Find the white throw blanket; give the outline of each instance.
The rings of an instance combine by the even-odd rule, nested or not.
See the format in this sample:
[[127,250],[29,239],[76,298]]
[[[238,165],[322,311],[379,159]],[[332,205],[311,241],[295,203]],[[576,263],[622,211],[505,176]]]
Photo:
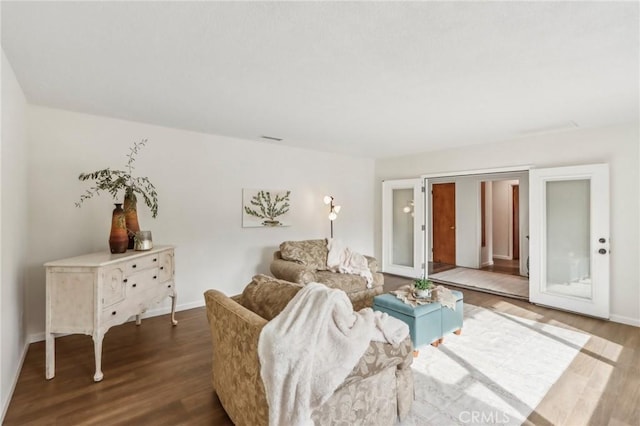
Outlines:
[[263,327],[258,344],[258,353],[261,366],[261,374],[269,407],[269,426],[291,426],[312,425],[311,415],[313,410],[325,403],[353,369],[366,350],[371,340],[385,340],[385,336],[393,345],[400,342],[409,335],[407,324],[380,312],[375,312],[368,308],[354,313],[350,300],[343,291],[329,288],[320,283],[309,283],[293,298],[281,313]]
[[372,288],[373,277],[368,265],[367,259],[362,255],[353,251],[344,244],[341,240],[335,239],[329,239],[327,246],[328,250],[327,265],[330,271],[335,272],[352,274],[356,274],[365,278],[367,283],[367,288]]

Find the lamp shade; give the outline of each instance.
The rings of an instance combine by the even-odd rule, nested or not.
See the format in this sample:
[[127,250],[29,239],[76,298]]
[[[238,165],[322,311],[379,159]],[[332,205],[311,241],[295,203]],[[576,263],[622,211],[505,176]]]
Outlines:
[[336,214],[340,212],[341,206],[339,205],[335,205],[337,206],[334,206],[333,210],[334,210]]
[[326,204],[330,204],[333,199],[334,198],[328,195],[325,195],[323,199],[324,203]]
[[329,220],[332,221],[336,219],[337,218],[337,214],[333,211],[331,211],[328,216]]

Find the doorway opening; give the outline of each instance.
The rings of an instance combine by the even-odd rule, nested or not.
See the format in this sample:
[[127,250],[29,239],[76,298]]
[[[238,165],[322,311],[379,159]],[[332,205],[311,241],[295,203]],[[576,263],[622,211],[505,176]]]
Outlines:
[[427,219],[429,234],[426,239],[428,257],[428,275],[435,281],[525,299],[529,297],[528,266],[528,177],[527,173],[498,173],[428,178],[428,182],[430,199],[428,203]]

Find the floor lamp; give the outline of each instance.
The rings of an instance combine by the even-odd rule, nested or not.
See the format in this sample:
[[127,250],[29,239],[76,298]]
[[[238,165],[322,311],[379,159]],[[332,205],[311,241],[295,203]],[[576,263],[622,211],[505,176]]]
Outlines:
[[325,204],[330,206],[329,214],[328,217],[330,221],[330,237],[333,238],[333,221],[336,219],[341,207],[340,205],[335,205],[334,202],[334,197],[332,196],[326,195],[324,198],[324,202]]

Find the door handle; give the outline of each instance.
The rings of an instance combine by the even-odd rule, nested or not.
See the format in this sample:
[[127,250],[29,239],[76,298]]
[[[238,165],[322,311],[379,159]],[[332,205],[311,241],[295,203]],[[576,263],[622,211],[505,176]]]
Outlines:
[[451,226],[450,229],[453,230],[455,229],[455,226]]
[[606,254],[607,252],[607,250],[603,248],[602,248],[598,250],[598,253],[601,254]]

